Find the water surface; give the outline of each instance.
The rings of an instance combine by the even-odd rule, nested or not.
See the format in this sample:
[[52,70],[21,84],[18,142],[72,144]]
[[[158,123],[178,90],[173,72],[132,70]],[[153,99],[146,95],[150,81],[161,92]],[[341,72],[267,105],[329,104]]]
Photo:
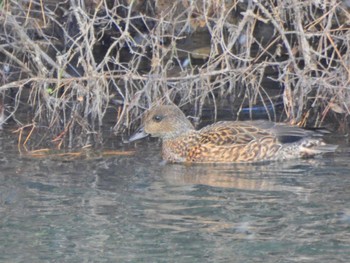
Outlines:
[[155,140],[147,140],[131,145],[123,145],[117,140],[107,142],[111,148],[127,149],[136,147],[137,154],[130,156],[114,156],[66,160],[55,158],[30,158],[19,155],[9,134],[3,133],[0,139],[0,262],[350,262],[350,177],[349,148],[342,146],[339,153],[321,158],[254,165],[194,165],[164,164],[159,154],[160,144]]

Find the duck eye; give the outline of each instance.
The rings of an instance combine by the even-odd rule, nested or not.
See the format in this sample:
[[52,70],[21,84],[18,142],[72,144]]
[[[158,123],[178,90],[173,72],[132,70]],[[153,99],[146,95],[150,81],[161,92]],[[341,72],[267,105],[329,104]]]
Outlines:
[[155,117],[154,115],[152,119],[156,122],[158,122],[162,121],[163,117],[164,116],[158,115],[155,115]]

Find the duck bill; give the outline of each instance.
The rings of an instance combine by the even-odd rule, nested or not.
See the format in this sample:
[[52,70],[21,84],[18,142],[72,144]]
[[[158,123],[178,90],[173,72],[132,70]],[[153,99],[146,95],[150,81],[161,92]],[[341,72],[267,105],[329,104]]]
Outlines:
[[143,127],[141,127],[129,138],[129,142],[131,142],[147,137],[149,134],[145,132]]

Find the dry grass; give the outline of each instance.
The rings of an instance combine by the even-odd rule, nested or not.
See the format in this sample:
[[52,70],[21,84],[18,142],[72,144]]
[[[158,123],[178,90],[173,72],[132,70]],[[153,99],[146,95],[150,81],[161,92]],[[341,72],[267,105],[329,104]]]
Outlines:
[[[154,103],[174,103],[192,108],[194,117],[201,116],[204,105],[209,105],[214,113],[226,99],[239,112],[244,107],[253,107],[257,102],[268,108],[272,108],[278,99],[284,102],[284,115],[289,122],[319,126],[332,119],[337,127],[346,130],[350,104],[349,98],[350,60],[349,8],[340,1],[294,0],[261,1],[213,0],[191,1],[138,1],[134,0],[98,1],[91,0],[62,2],[39,0],[21,1],[1,0],[0,8],[0,90],[7,106],[8,119],[13,118],[22,129],[29,127],[44,131],[59,146],[85,145],[98,137],[101,125],[106,121],[106,113],[111,111],[114,130],[118,133],[125,132],[138,123],[140,114]],[[182,44],[199,32],[206,32],[211,35],[209,45],[186,49]],[[266,78],[272,80],[278,92],[273,95],[264,84]],[[28,112],[27,119],[20,118],[22,111]],[[202,63],[193,63],[197,57]],[[277,118],[272,110],[271,119]]]

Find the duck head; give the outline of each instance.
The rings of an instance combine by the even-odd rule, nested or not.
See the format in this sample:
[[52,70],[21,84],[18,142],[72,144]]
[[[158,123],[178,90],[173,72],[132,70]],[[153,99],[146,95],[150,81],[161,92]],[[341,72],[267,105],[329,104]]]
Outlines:
[[194,130],[194,127],[184,114],[178,107],[171,105],[163,105],[161,106],[156,106],[152,108],[146,112],[143,118],[141,127],[130,137],[129,142],[144,138],[149,135],[153,137],[159,137],[163,139],[172,139],[177,137],[191,130]]

